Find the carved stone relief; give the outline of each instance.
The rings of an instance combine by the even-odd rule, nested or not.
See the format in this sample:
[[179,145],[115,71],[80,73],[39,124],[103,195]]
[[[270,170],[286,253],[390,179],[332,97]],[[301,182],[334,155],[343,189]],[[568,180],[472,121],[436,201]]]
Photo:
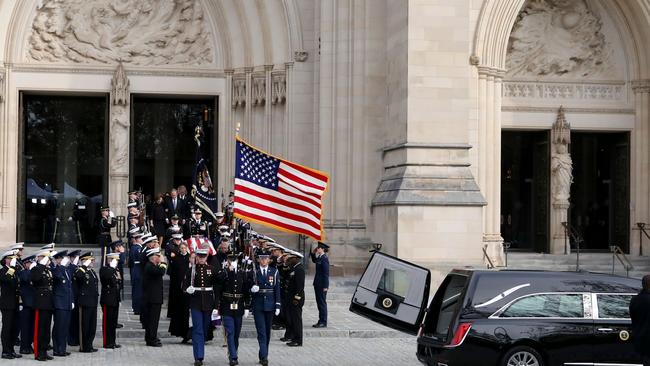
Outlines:
[[511,33],[506,64],[508,77],[567,77],[580,78],[589,77],[610,79],[615,69],[612,59],[612,50],[602,31],[603,24],[600,18],[587,4],[584,0],[531,0],[519,15]]
[[261,106],[265,104],[266,98],[266,79],[263,77],[252,78],[252,105],[255,106],[259,105]]
[[122,63],[120,62],[113,77],[111,81],[111,100],[114,105],[127,105],[129,102],[129,80],[127,77]]
[[204,17],[200,1],[190,0],[43,0],[37,9],[29,38],[26,57],[28,61],[45,62],[68,62],[84,64],[95,63],[111,64],[119,61],[134,65],[200,65],[211,64],[214,58],[208,29]]
[[233,79],[232,86],[232,107],[235,108],[240,107],[244,107],[246,102],[246,79]]
[[281,104],[286,102],[286,74],[279,74],[272,77],[272,97],[271,101],[274,105],[279,103]]
[[129,87],[130,83],[123,66],[120,62],[111,81],[111,92],[110,97],[111,101],[110,114],[110,143],[109,148],[110,168],[111,173],[125,174],[128,173],[129,132],[130,120],[128,105],[130,97],[129,92]]
[[531,99],[554,100],[570,100],[593,101],[617,101],[622,103],[626,103],[626,88],[624,83],[616,84],[588,84],[566,83],[523,82],[517,82],[507,81],[503,83],[503,89],[502,94],[504,98]]

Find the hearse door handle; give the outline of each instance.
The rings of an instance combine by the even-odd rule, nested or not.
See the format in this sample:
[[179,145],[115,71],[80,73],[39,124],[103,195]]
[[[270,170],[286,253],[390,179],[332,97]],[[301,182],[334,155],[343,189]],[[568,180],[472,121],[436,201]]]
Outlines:
[[601,332],[605,333],[609,333],[614,331],[614,329],[610,328],[598,328],[598,331]]
[[366,306],[367,304],[367,302],[360,303],[357,298],[354,298],[354,302],[362,306]]

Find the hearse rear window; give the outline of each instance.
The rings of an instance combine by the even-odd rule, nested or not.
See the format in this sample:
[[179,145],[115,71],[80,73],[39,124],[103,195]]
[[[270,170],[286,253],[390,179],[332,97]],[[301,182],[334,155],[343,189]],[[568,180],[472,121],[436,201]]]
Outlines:
[[524,297],[515,301],[500,314],[501,317],[532,318],[584,318],[583,294],[538,294]]
[[424,332],[427,336],[432,337],[439,341],[446,342],[449,336],[450,330],[454,322],[454,316],[461,305],[461,301],[464,289],[469,278],[462,275],[450,274],[444,280],[431,303],[429,311],[425,323]]
[[633,295],[629,294],[597,294],[596,296],[598,308],[598,319],[630,319],[629,310],[630,301]]

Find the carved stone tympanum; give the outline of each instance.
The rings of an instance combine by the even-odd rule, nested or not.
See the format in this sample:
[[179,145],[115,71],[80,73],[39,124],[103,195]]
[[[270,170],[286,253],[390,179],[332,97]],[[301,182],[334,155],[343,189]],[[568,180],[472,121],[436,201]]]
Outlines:
[[43,0],[37,9],[28,43],[26,58],[30,61],[42,62],[95,63],[111,64],[119,61],[133,65],[203,65],[212,63],[214,57],[200,1],[189,0]]

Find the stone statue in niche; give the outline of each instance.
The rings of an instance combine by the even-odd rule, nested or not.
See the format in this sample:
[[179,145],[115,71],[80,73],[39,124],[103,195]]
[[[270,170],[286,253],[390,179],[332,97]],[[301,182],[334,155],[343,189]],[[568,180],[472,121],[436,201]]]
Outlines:
[[37,9],[28,43],[26,58],[31,61],[44,62],[100,63],[108,64],[120,61],[134,65],[204,65],[213,63],[213,52],[210,44],[208,28],[205,24],[200,1],[190,0],[43,0]]
[[111,107],[110,130],[110,171],[114,173],[128,173],[128,151],[129,131],[130,123],[126,105],[114,105]]
[[553,202],[555,204],[568,204],[570,197],[570,188],[573,181],[572,168],[572,160],[568,149],[570,142],[570,126],[565,118],[564,111],[561,106],[556,121],[552,127],[552,144],[553,152],[551,156],[551,171]]
[[607,77],[612,71],[611,56],[612,52],[602,32],[602,21],[587,5],[586,0],[531,0],[518,17],[510,36],[506,65],[508,77],[571,77],[575,78],[594,77]]

